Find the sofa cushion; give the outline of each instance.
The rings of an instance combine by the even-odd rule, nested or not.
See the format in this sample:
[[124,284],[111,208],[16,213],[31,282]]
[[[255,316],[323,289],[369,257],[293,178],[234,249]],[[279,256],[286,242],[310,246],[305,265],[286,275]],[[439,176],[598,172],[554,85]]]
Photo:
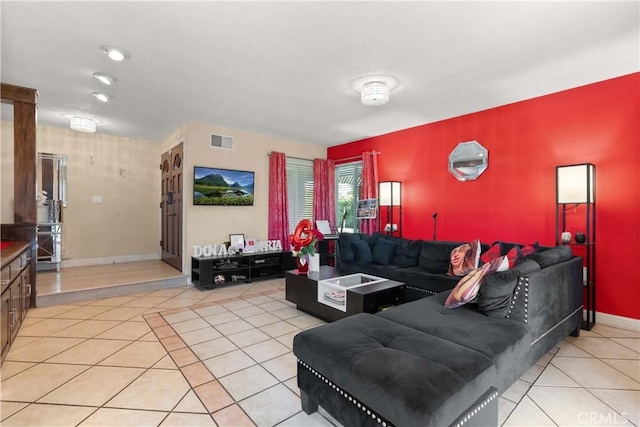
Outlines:
[[530,349],[531,337],[527,325],[523,322],[503,318],[499,319],[486,316],[478,312],[474,304],[468,304],[453,310],[444,307],[444,302],[448,295],[447,291],[437,295],[411,302],[380,312],[375,315],[447,340],[480,352],[493,360],[496,366],[496,371],[505,376],[497,380],[496,386],[502,391],[511,384],[508,372],[517,371],[516,367],[520,365],[522,360]]
[[463,408],[468,407],[494,383],[495,370],[489,358],[482,353],[439,337],[433,336],[377,316],[361,313],[335,322],[301,332],[294,337],[293,352],[299,359],[343,389],[359,401],[376,410],[379,415],[394,422],[397,426],[434,426],[451,424]]
[[421,267],[427,272],[432,273],[447,273],[449,267],[451,251],[460,245],[460,242],[433,241],[423,241],[421,247],[418,264]]
[[534,261],[529,259],[522,262],[510,270],[490,274],[486,276],[478,294],[478,311],[485,314],[490,317],[502,318],[506,317],[511,304],[513,293],[517,285],[519,277],[540,269],[540,266]]
[[[449,276],[443,273],[438,274],[434,273],[430,273],[425,269],[421,267],[408,267],[404,268],[399,268],[390,271],[390,279],[402,282],[410,286],[430,291],[430,293],[439,293],[454,288],[461,278],[456,276]],[[422,297],[427,296],[425,293]]]
[[378,277],[387,278],[391,278],[392,272],[398,269],[403,269],[398,266],[390,264],[386,265],[377,264],[372,262],[363,262],[353,261],[351,262],[341,264],[339,271],[340,271],[341,275],[345,275],[355,273],[363,273],[372,275]]
[[390,263],[395,255],[397,244],[395,241],[386,239],[378,239],[375,243],[372,252],[373,263],[374,262],[378,264],[386,265]]
[[361,262],[373,262],[373,257],[369,245],[366,241],[360,240],[354,240],[351,245],[355,256],[355,260]]
[[422,244],[422,240],[410,240],[401,238],[397,240],[397,245],[393,262],[393,264],[405,267],[414,267],[418,265],[418,260]]
[[526,258],[534,261],[539,264],[541,268],[544,268],[557,263],[564,261],[570,260],[573,256],[573,254],[570,246],[566,245],[563,245],[550,248],[543,251],[534,253]]

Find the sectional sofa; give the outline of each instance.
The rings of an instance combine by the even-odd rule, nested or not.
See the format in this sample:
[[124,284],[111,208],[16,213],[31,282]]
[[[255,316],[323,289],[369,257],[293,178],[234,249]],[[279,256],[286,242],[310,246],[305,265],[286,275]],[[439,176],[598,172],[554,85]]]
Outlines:
[[[394,237],[380,233],[375,233],[371,235],[360,233],[340,233],[336,253],[337,265],[340,271],[346,274],[350,273],[361,272],[398,281],[405,283],[406,300],[411,301],[433,295],[455,287],[461,277],[447,275],[451,251],[465,242],[412,240]],[[515,243],[504,243],[503,250],[508,251]],[[483,253],[489,246],[485,242],[480,246]]]
[[[363,313],[299,333],[294,338],[293,351],[298,360],[298,380],[303,411],[311,413],[321,406],[345,426],[437,426],[498,425],[497,401],[499,396],[548,351],[569,334],[578,335],[582,319],[582,259],[572,255],[570,247],[543,248],[508,271],[492,273],[483,280],[477,300],[454,309],[445,308],[443,304],[451,291],[419,299],[373,315]],[[421,260],[418,252],[418,265],[404,267],[403,260],[409,250],[426,242],[408,243],[385,264],[380,264],[342,258],[341,270],[347,264],[356,272],[356,262],[368,273],[399,278],[400,270],[408,268],[415,287],[434,293],[444,283],[442,273],[416,270]],[[444,253],[448,243],[441,243],[432,252]],[[339,247],[343,258],[346,251]],[[437,285],[428,284],[431,278]]]

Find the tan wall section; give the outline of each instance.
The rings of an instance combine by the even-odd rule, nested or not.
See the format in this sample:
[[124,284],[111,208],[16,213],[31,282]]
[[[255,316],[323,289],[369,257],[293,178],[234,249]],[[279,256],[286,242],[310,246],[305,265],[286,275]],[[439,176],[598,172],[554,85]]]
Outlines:
[[[67,155],[68,203],[63,213],[63,245],[67,252],[64,258],[71,260],[115,257],[159,255],[159,220],[160,180],[158,142],[138,139],[124,138],[96,133],[90,134],[59,128],[38,126],[36,151]],[[93,196],[102,196],[102,203],[92,203]]]
[[2,224],[9,224],[14,223],[14,190],[13,186],[14,180],[14,170],[13,166],[14,162],[13,139],[14,131],[13,127],[14,125],[13,121],[1,121],[0,124],[0,220]]
[[[164,138],[160,142],[111,136],[97,133],[87,134],[59,128],[38,126],[37,151],[67,155],[68,205],[63,212],[64,220],[63,245],[68,253],[63,257],[69,261],[100,258],[159,255],[160,223],[159,213],[160,191],[160,154],[184,141],[185,163],[184,194],[184,245],[183,270],[188,273],[193,246],[228,241],[229,233],[241,233],[259,240],[267,239],[268,217],[269,151],[283,152],[288,156],[310,159],[326,157],[326,147],[202,123],[188,123],[181,126]],[[193,169],[195,165],[202,166],[255,171],[255,203],[253,207],[193,206]],[[12,196],[13,191],[12,168],[12,123],[2,122],[2,165],[1,178],[2,222],[12,222],[13,212]],[[210,133],[234,137],[234,150],[209,148]],[[93,195],[102,196],[102,205],[91,202]]]
[[[280,138],[198,123],[187,123],[185,131],[185,208],[185,263],[190,259],[193,245],[217,244],[229,240],[229,234],[244,233],[246,237],[251,237],[261,240],[267,239],[268,223],[269,152],[274,151],[283,152],[288,156],[311,159],[316,158],[326,158],[326,147],[297,142]],[[193,186],[193,166],[200,166],[255,171],[255,190],[254,207],[213,206],[194,206],[192,190]],[[211,133],[234,137],[234,150],[210,148],[209,142]]]

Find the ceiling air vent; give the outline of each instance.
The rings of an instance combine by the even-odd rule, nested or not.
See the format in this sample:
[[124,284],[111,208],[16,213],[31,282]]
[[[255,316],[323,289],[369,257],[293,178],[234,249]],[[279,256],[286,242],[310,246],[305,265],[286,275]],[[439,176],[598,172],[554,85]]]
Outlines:
[[231,150],[233,150],[233,137],[211,134],[210,143],[210,147]]

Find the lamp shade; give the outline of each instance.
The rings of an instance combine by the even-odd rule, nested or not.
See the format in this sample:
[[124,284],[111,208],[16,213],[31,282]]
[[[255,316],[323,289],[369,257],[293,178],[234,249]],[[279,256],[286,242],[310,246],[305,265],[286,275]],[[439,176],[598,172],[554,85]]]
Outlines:
[[394,181],[387,181],[385,182],[380,182],[379,185],[379,194],[378,192],[380,206],[401,206],[401,183]]
[[595,203],[595,166],[589,163],[581,164],[561,166],[556,166],[557,203]]

